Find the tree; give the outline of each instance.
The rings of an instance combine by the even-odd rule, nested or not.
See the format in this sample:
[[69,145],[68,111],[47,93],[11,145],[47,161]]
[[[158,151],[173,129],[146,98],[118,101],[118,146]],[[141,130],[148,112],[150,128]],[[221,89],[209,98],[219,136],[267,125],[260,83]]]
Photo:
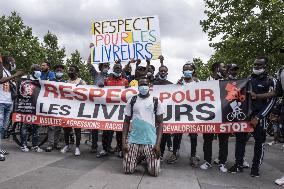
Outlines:
[[208,17],[200,22],[204,32],[206,32],[210,41],[211,41],[210,46],[215,49],[215,53],[211,58],[209,62],[218,61],[223,61],[226,63],[230,63],[234,62],[240,65],[243,76],[247,75],[251,72],[252,62],[257,55],[267,55],[270,61],[269,72],[274,73],[283,63],[284,55],[279,53],[279,49],[284,46],[284,4],[282,0],[229,0],[205,0],[205,4],[206,8],[205,13]]
[[26,72],[30,72],[30,65],[39,63],[44,57],[44,48],[41,46],[37,37],[33,36],[32,32],[32,28],[25,25],[24,24],[22,19],[16,12],[12,12],[10,16],[3,15],[0,19],[0,42],[1,40],[0,47],[0,52],[2,55],[13,56],[15,59],[17,64],[17,68],[22,69]]
[[50,62],[53,66],[59,64],[63,64],[63,63],[65,56],[65,48],[60,48],[58,44],[58,39],[56,35],[48,31],[48,32],[44,37],[44,42],[43,46],[45,49],[45,56],[46,60]]
[[82,59],[82,58],[78,50],[75,50],[75,52],[71,53],[71,57],[66,59],[66,67],[67,65],[66,72],[67,72],[68,67],[72,65],[76,65],[79,68],[80,72],[79,77],[80,77],[89,84],[91,84],[92,80],[92,78],[88,70],[88,68],[87,66]]
[[206,77],[207,79],[210,75],[210,71],[209,66],[208,64],[204,64],[202,60],[199,58],[193,58],[193,62],[192,60],[193,63],[196,67],[196,74],[198,79],[201,80],[206,80]]

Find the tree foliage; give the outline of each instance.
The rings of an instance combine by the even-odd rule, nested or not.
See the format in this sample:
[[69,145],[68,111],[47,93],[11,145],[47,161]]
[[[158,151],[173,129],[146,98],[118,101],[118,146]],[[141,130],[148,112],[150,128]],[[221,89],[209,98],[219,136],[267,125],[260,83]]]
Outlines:
[[274,73],[283,63],[284,55],[279,53],[280,48],[284,47],[284,4],[282,0],[205,0],[205,4],[206,8],[205,13],[208,17],[200,22],[204,32],[206,32],[210,41],[211,41],[210,46],[215,49],[215,53],[210,59],[209,64],[211,64],[215,61],[223,61],[226,63],[236,63],[240,65],[243,76],[248,75],[251,71],[252,62],[257,55],[266,55],[270,61],[269,72]]

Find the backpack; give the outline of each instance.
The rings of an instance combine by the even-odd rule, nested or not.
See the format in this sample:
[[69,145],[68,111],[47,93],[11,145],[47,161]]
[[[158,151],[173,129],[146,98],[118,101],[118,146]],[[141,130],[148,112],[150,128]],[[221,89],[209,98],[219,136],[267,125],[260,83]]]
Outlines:
[[[131,119],[133,115],[133,110],[134,104],[135,104],[137,99],[137,95],[136,95],[132,97],[130,102],[131,108],[131,117],[130,115]],[[156,116],[157,112],[158,102],[158,98],[157,97],[153,97],[154,109],[154,113]]]

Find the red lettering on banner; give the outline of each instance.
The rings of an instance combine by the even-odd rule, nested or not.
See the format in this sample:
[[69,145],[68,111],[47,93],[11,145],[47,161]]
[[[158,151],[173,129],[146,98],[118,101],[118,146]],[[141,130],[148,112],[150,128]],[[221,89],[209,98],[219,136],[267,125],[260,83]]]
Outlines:
[[73,97],[64,96],[70,94],[71,94],[71,92],[65,91],[63,90],[66,89],[72,89],[72,86],[67,86],[59,85],[59,87],[60,95],[61,95],[60,99],[64,99],[73,100]]
[[106,103],[119,103],[120,101],[120,100],[113,100],[112,98],[118,97],[118,99],[119,99],[119,95],[120,97],[119,93],[121,92],[121,89],[108,89],[107,92],[106,99]]
[[96,35],[96,42],[95,46],[97,47],[99,41],[103,40],[103,36],[101,35]]
[[105,90],[101,89],[92,89],[91,87],[89,94],[89,100],[93,102],[95,101],[94,98],[100,97],[104,96],[105,92]]
[[164,100],[169,99],[170,99],[171,95],[170,93],[166,92],[162,92],[161,91],[160,96],[159,98],[162,103],[163,103]]
[[[185,95],[182,91],[178,91],[174,93],[173,94],[172,100],[176,103],[179,103],[185,100]],[[178,96],[180,96],[179,100],[178,97]]]
[[207,100],[204,98],[209,97],[210,99],[210,101],[215,101],[214,97],[214,93],[213,90],[209,89],[201,89],[201,100],[203,101]]
[[53,93],[54,94],[54,98],[58,98],[58,94],[56,86],[55,86],[51,84],[44,84],[44,97],[48,97],[49,95],[49,93]]
[[[82,101],[86,101],[87,99],[87,95],[82,92],[79,91],[89,91],[85,88],[75,88],[73,91],[74,93],[78,95],[78,96],[73,97],[77,100]],[[77,97],[79,96],[82,98]]]
[[186,92],[186,97],[187,101],[191,102],[195,102],[199,100],[199,91],[197,88],[195,91],[195,98],[194,99],[190,99],[193,97],[190,95],[190,91],[188,89]]
[[121,97],[121,101],[127,103],[127,93],[130,92],[133,94],[137,94],[137,91],[133,89],[127,89],[123,91],[122,90]]

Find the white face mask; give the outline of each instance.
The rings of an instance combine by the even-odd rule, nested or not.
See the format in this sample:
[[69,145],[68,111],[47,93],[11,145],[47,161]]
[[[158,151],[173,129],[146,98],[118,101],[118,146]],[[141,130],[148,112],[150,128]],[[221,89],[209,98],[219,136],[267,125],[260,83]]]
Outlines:
[[262,69],[257,69],[253,68],[253,73],[257,75],[259,75],[263,73],[264,71],[263,67]]
[[40,79],[41,75],[41,71],[34,71],[34,77],[38,79]]
[[11,64],[10,62],[11,70],[12,71],[14,71],[16,68],[16,64]]

